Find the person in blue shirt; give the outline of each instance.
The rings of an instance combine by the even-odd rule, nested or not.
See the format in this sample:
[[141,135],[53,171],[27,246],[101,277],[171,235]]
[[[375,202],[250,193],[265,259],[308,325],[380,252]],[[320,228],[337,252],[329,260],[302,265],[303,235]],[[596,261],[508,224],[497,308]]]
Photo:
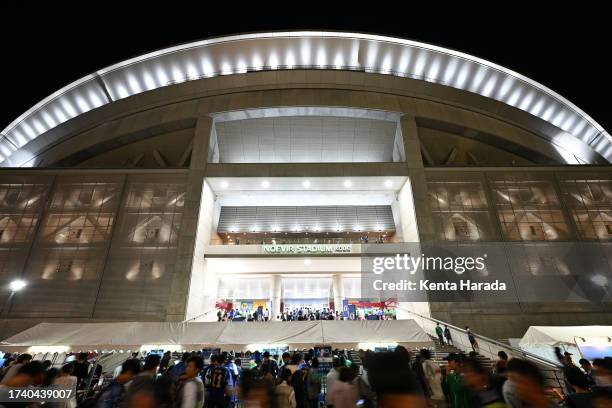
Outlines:
[[186,352],[182,354],[181,361],[173,366],[170,371],[170,377],[173,383],[178,383],[180,379],[181,375],[185,373],[187,366],[187,361],[191,354]]
[[230,376],[228,368],[224,366],[225,360],[225,356],[221,355],[217,356],[211,357],[211,362],[214,361],[207,371],[205,378],[205,384],[207,393],[206,402],[207,408],[226,408],[227,406],[228,398],[226,398],[228,385],[230,381]]
[[278,375],[278,365],[275,361],[270,358],[270,354],[268,350],[263,353],[263,360],[261,364],[260,369],[265,366],[266,368],[264,370],[272,375],[274,381],[276,381],[276,379]]

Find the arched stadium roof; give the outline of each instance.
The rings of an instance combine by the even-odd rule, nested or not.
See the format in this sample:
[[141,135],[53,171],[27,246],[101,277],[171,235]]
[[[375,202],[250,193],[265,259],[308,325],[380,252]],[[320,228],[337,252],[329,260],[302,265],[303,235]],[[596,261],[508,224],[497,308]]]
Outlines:
[[[147,91],[183,82],[215,76],[266,70],[295,69],[324,69],[355,70],[411,78],[464,90],[507,104],[540,118],[559,129],[559,134],[553,136],[554,143],[571,152],[584,147],[584,143],[612,163],[612,140],[610,134],[588,115],[565,98],[546,87],[518,73],[488,61],[453,50],[409,40],[373,35],[337,32],[296,31],[234,35],[189,43],[153,52],[118,63],[90,74],[62,88],[30,108],[1,131],[0,146],[0,166],[19,167],[31,162],[33,146],[40,147],[45,145],[45,133],[67,121],[101,106]],[[571,158],[567,158],[568,163],[577,163]]]

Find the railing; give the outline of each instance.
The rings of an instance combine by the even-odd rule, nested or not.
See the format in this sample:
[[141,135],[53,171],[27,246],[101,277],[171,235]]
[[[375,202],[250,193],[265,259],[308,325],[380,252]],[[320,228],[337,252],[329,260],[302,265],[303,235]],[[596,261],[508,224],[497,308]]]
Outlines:
[[[558,388],[565,390],[565,382],[562,370],[562,366],[558,363],[549,360],[523,350],[498,341],[472,332],[472,335],[477,339],[479,354],[494,361],[498,358],[497,353],[502,350],[510,357],[520,358],[528,360],[538,365],[546,380],[547,386]],[[448,327],[451,333],[453,346],[466,353],[473,351],[471,344],[469,341],[467,331],[437,319],[421,315],[412,311],[402,308],[402,310],[410,314],[415,321],[417,321],[426,333],[437,338],[435,328],[437,324]]]

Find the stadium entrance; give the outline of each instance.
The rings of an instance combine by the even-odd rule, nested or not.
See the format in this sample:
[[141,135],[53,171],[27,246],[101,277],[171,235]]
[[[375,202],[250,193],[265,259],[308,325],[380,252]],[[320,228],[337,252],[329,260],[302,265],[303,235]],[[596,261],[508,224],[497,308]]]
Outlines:
[[188,320],[201,321],[228,320],[271,320],[394,319],[402,316],[395,299],[366,299],[362,297],[360,277],[362,244],[386,245],[412,239],[417,236],[412,198],[407,177],[355,177],[350,179],[328,178],[208,178],[204,185],[200,218],[189,300]]

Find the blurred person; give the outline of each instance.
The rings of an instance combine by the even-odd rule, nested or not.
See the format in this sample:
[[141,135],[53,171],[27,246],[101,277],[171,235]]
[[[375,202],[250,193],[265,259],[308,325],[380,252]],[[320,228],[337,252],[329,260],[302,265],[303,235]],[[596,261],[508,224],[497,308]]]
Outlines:
[[508,379],[504,384],[502,388],[503,397],[507,405],[513,408],[522,408],[526,407],[539,408],[547,408],[551,406],[551,401],[547,398],[543,388],[544,382],[544,378],[538,368],[528,361],[517,358],[513,358],[508,362],[507,369]]
[[123,362],[121,373],[116,378],[112,380],[110,384],[101,391],[96,398],[96,402],[95,406],[98,408],[118,408],[122,403],[126,389],[126,384],[132,380],[140,371],[141,367],[140,361],[136,359],[129,359]]
[[451,408],[469,408],[468,395],[468,390],[459,371],[461,366],[461,359],[459,355],[455,353],[451,353],[446,357],[447,365],[447,374],[445,380],[449,395],[450,403]]
[[[214,365],[210,366],[206,374],[206,378],[205,382],[207,391],[207,407],[212,408],[224,408],[227,403],[227,398],[228,392],[227,388],[229,383],[229,370],[224,366],[225,360],[224,355],[217,355],[214,361]],[[213,361],[212,356],[210,361]]]
[[76,360],[74,363],[74,369],[73,374],[78,380],[77,388],[82,388],[89,373],[90,365],[87,358],[88,354],[85,352],[81,352],[77,354]]
[[314,357],[310,363],[310,367],[307,372],[307,398],[309,402],[309,408],[317,408],[319,404],[319,400],[322,386],[321,381],[319,375],[319,362],[318,358]]
[[278,375],[278,365],[275,360],[271,359],[269,351],[265,351],[263,354],[263,360],[261,366],[264,367],[268,367],[267,371],[269,372],[274,380],[275,381]]
[[[0,384],[5,384],[9,382],[17,373],[20,369],[20,368],[29,363],[32,359],[32,355],[25,353],[18,356],[12,363],[8,368],[5,373]],[[42,362],[41,365],[42,368]],[[44,366],[43,369],[44,371]]]
[[342,366],[340,359],[334,355],[332,362],[332,367],[326,376],[326,387],[327,391],[326,396],[326,405],[332,405],[329,401],[329,391],[332,387],[334,383],[338,380],[339,374],[339,370]]
[[591,364],[587,359],[583,358],[582,357],[579,361],[580,367],[583,371],[590,385],[592,385],[595,383],[593,378],[592,371],[593,368]]
[[185,373],[187,365],[187,361],[190,357],[190,353],[186,352],[184,352],[181,357],[181,361],[174,365],[170,371],[170,375],[171,379],[174,383],[178,383],[178,380],[179,382],[181,376]]
[[430,350],[426,349],[422,349],[420,352],[422,359],[422,367],[427,386],[430,392],[429,394],[434,406],[440,406],[445,399],[442,389],[441,378],[441,370],[438,364],[435,363],[432,359]]
[[193,355],[186,360],[186,366],[184,374],[181,375],[179,384],[177,388],[176,397],[176,407],[181,408],[202,408],[205,401],[204,386],[200,377],[200,373],[204,367],[204,362],[201,357]]
[[606,357],[593,360],[593,368],[592,372],[595,383],[595,387],[612,389],[612,357]]
[[242,365],[242,360],[240,359],[236,359],[235,362],[237,373],[237,383],[240,387],[241,383],[243,370]]
[[296,408],[296,404],[295,393],[293,387],[289,384],[290,378],[292,374],[290,370],[286,368],[281,370],[280,377],[280,382],[275,388],[276,408]]
[[368,377],[369,361],[373,353],[370,351],[364,352],[361,349],[359,353],[362,361],[361,373],[357,374],[360,368],[354,365],[356,378],[353,380],[353,384],[355,385],[360,403],[363,408],[376,407],[376,396],[371,388]]
[[[141,370],[132,380],[125,384],[126,392],[124,399],[127,403],[128,406],[131,405],[134,398],[138,393],[146,393],[152,395],[155,385],[156,376],[161,359],[160,355],[154,354],[148,354],[145,359]],[[143,403],[149,399],[140,399],[139,401]]]
[[169,351],[165,351],[160,361],[159,370],[160,373],[164,373],[171,365],[171,361],[172,353]]
[[479,347],[477,341],[475,337],[468,326],[465,327],[468,337],[468,339],[474,352],[477,354],[479,353]]
[[563,406],[570,408],[589,408],[593,407],[593,395],[589,390],[590,385],[586,376],[579,368],[574,366],[567,369],[565,373],[566,380],[571,386],[574,391],[568,394],[563,401]]
[[393,352],[383,352],[381,353],[372,353],[368,361],[368,378],[372,391],[376,394],[377,406],[380,408],[397,408],[401,407],[422,408],[426,407],[426,402],[416,378],[410,367],[410,363],[405,354],[400,354]]
[[352,384],[353,376],[352,370],[347,367],[340,367],[339,372],[338,379],[328,391],[329,395],[328,400],[334,408],[354,408],[358,400],[357,388]]
[[280,367],[284,367],[288,364],[289,364],[291,359],[291,355],[287,352],[283,352],[282,356],[281,357],[281,362]]
[[508,357],[507,353],[502,350],[497,353],[498,358],[495,363],[495,374],[506,377],[506,369],[508,362]]
[[226,396],[226,405],[230,406],[229,405],[237,403],[238,399],[237,394],[237,390],[239,386],[239,376],[238,367],[234,361],[234,357],[230,353],[227,358],[225,365],[228,371],[228,392]]
[[47,360],[49,359],[45,360],[42,363],[45,370],[49,370],[51,368],[52,364],[51,360]]
[[612,408],[612,390],[609,388],[599,388],[593,392],[593,408]]
[[243,373],[242,398],[241,408],[265,408],[272,407],[275,402],[275,398],[274,389],[269,382],[257,378],[257,374],[251,370],[245,370]]
[[0,389],[3,389],[17,387],[23,387],[36,386],[41,384],[45,377],[45,370],[43,364],[39,361],[31,361],[20,365],[16,373],[4,383],[0,384]]
[[299,369],[301,367],[304,360],[302,354],[297,352],[293,354],[292,353],[291,358],[289,364],[286,365],[286,369],[287,367],[293,373]]
[[[45,374],[43,380],[41,384],[42,387],[49,387],[54,384],[55,379],[59,376],[60,372],[60,370],[56,368],[46,368],[45,370]],[[43,367],[45,367],[44,361],[43,363]]]
[[442,328],[439,323],[436,323],[435,331],[438,337],[438,339],[441,345],[444,345],[444,332]]
[[487,370],[477,359],[470,358],[463,361],[461,370],[464,382],[468,388],[468,396],[469,406],[473,408],[505,408],[506,406],[501,389],[502,383],[497,376],[491,375]]
[[78,380],[73,374],[74,370],[74,363],[68,363],[61,367],[59,376],[55,378],[54,385],[58,386],[59,388],[72,390],[72,395],[70,399],[60,405],[61,408],[74,408],[77,406],[76,397],[76,392]]
[[445,325],[444,332],[444,336],[448,345],[450,345],[454,346],[450,330],[447,325]]
[[304,359],[301,353],[294,353],[291,358],[291,362],[286,368],[290,370],[292,373],[289,384],[293,386],[294,390],[297,408],[305,408],[308,406],[307,383],[308,367],[304,365]]

